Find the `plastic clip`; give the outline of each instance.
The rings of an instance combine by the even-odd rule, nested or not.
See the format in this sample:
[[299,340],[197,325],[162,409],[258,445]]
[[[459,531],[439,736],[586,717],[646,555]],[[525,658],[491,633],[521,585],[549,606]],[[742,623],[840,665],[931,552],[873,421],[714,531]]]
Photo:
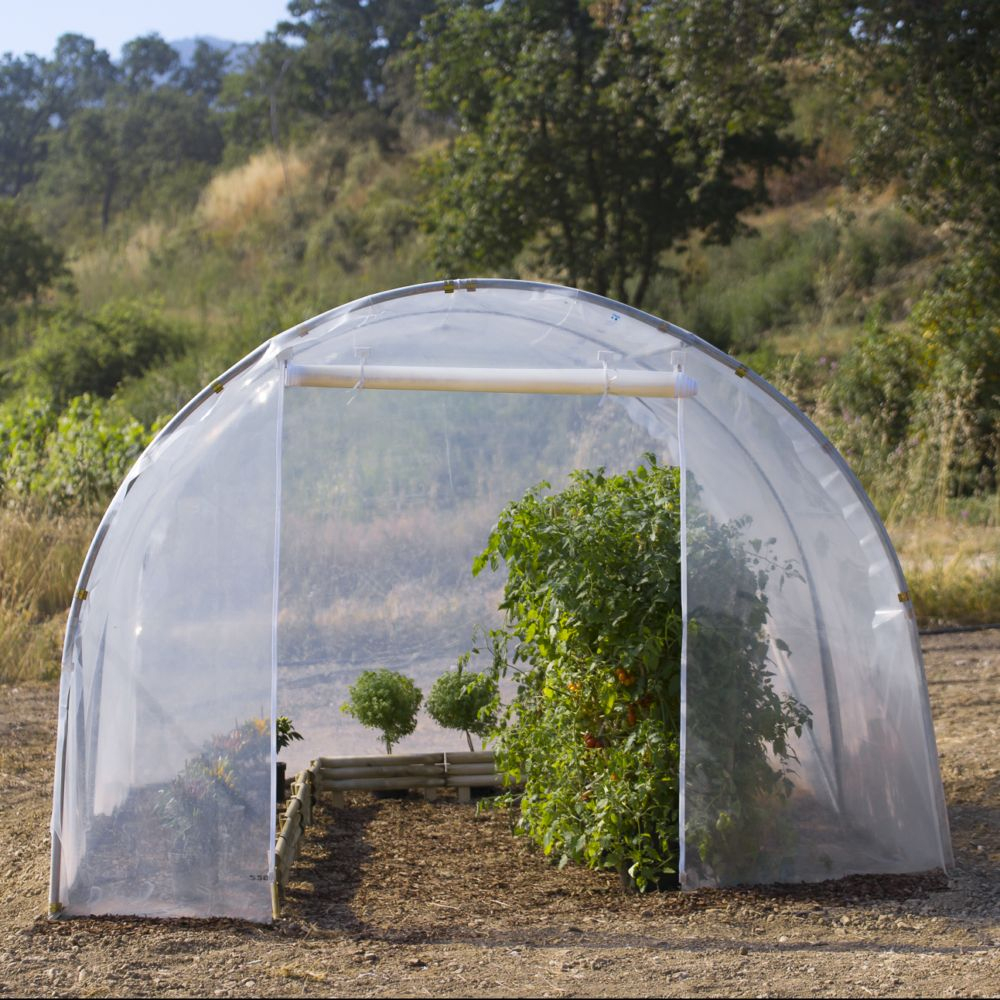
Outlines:
[[611,375],[608,365],[608,359],[614,358],[614,352],[603,350],[598,352],[598,360],[602,363],[604,374],[604,391],[601,398],[600,403],[603,404],[609,395],[611,384],[617,377],[617,375]]
[[370,347],[359,347],[355,349],[355,354],[360,360],[360,369],[359,378],[352,390],[352,395],[348,400],[346,405],[350,405],[354,400],[359,392],[365,387],[365,365],[369,356],[371,349]]

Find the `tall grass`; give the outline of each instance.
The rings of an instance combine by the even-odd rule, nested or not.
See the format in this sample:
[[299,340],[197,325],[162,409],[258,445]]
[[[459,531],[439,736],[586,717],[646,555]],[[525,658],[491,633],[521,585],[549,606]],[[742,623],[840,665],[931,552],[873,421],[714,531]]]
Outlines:
[[941,625],[970,625],[1000,623],[1000,524],[974,524],[962,516],[915,518],[889,527],[905,573],[919,624],[923,627]]
[[257,220],[271,214],[282,196],[291,196],[297,186],[309,173],[309,166],[301,156],[295,153],[281,154],[272,149],[253,156],[243,165],[214,177],[205,188],[200,201],[197,215],[211,229],[217,231],[233,231],[241,229],[251,220]]
[[25,510],[0,509],[0,683],[55,679],[59,673],[62,635],[76,580],[96,524],[94,517],[85,515],[51,517]]

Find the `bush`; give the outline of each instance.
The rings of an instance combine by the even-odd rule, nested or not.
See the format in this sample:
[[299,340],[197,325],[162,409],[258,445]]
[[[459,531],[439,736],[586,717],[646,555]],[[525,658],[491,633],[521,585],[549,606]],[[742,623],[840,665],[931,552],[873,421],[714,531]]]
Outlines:
[[998,487],[997,463],[1000,458],[1000,305],[998,265],[983,257],[966,257],[941,274],[938,288],[923,295],[906,323],[895,329],[875,321],[842,358],[837,372],[820,395],[817,418],[879,502],[897,512],[921,512],[935,507],[943,515],[948,499],[990,494]]
[[388,755],[392,753],[392,747],[416,728],[418,711],[422,700],[422,694],[413,681],[394,671],[383,668],[375,671],[364,671],[349,689],[349,700],[341,706],[341,710],[357,719],[363,726],[381,731]]
[[154,436],[156,428],[148,429],[113,404],[100,402],[86,395],[72,399],[61,414],[50,400],[37,397],[25,397],[9,402],[0,413],[0,496],[4,501],[23,504],[36,503],[51,509],[88,509],[106,504],[132,465]]
[[11,199],[0,198],[0,309],[24,299],[36,296],[58,279],[67,275],[62,251],[50,244],[35,230],[21,206]]
[[433,684],[427,703],[428,714],[443,728],[460,730],[465,733],[470,751],[474,749],[471,734],[485,738],[494,726],[496,721],[493,709],[497,696],[497,686],[492,677],[482,673],[467,673],[463,670],[464,662],[460,662],[457,670],[444,673]]
[[[566,490],[546,497],[544,482],[505,509],[473,571],[507,564],[503,626],[488,633],[496,680],[513,670],[518,690],[497,731],[495,747],[499,769],[524,784],[519,826],[549,853],[597,868],[612,868],[642,890],[677,872],[682,612],[680,584],[680,500],[678,470],[658,466],[650,454],[648,464],[619,476],[607,476],[603,470],[574,472]],[[712,571],[741,582],[750,574],[755,614],[716,636],[722,654],[714,683],[738,688],[741,700],[717,720],[722,743],[741,763],[740,779],[756,768],[746,787],[732,788],[733,774],[716,772],[710,776],[718,793],[718,815],[705,818],[705,859],[721,870],[726,849],[724,814],[762,792],[762,771],[771,778],[766,792],[781,795],[782,770],[771,767],[770,754],[784,762],[793,756],[785,741],[786,733],[807,723],[808,711],[789,698],[781,699],[772,688],[766,661],[768,644],[760,639],[767,607],[756,570],[746,569],[747,555],[737,542],[740,526],[705,526],[703,543],[716,559]],[[710,623],[701,629],[701,642],[711,641]]]
[[179,354],[184,347],[185,337],[178,328],[167,321],[159,310],[134,302],[110,303],[91,317],[69,310],[58,312],[36,334],[34,344],[14,363],[13,374],[16,382],[36,394],[50,396],[60,406],[72,398],[86,393],[109,398],[125,379],[140,375],[158,363]]

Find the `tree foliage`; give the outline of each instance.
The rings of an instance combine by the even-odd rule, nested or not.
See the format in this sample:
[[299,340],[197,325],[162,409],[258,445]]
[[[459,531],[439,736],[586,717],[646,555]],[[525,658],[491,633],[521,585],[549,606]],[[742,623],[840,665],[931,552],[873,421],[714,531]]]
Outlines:
[[[509,269],[526,249],[534,266],[640,305],[666,250],[679,246],[696,230],[724,242],[741,229],[739,214],[767,200],[762,178],[769,167],[790,166],[803,150],[782,132],[791,116],[769,40],[776,19],[736,0],[675,6],[632,3],[585,4],[577,0],[510,0],[502,4],[447,0],[426,20],[416,53],[421,91],[429,107],[452,118],[457,132],[450,148],[431,165],[436,190],[427,215],[445,268]],[[692,73],[700,57],[715,55],[722,41],[714,35],[738,16],[747,30],[726,33],[725,71]]]
[[0,308],[37,295],[66,273],[63,252],[45,239],[30,222],[25,211],[14,201],[0,198]]
[[0,194],[15,195],[33,187],[42,190],[56,203],[69,204],[66,215],[78,220],[81,208],[106,229],[114,213],[147,201],[147,207],[197,191],[207,178],[206,169],[222,160],[222,134],[214,102],[220,90],[225,56],[200,46],[190,67],[181,66],[177,52],[155,33],[128,41],[118,64],[84,35],[66,34],[59,38],[52,58],[4,56],[0,70]]
[[880,3],[844,4],[839,7],[839,62],[842,88],[857,108],[858,145],[855,163],[863,177],[882,183],[901,179],[908,207],[921,217],[934,222],[946,221],[959,230],[995,241],[1000,225],[1000,121],[995,110],[1000,102],[1000,6],[991,0],[941,0],[932,4],[920,0],[889,0]]
[[433,7],[433,0],[291,0],[288,7],[291,18],[278,26],[280,34],[298,41],[291,54],[291,87],[297,109],[319,118],[340,119],[374,105],[389,111],[402,95],[392,89],[387,71],[390,63],[400,54],[407,39]]
[[48,153],[49,121],[54,109],[51,102],[51,94],[47,86],[44,60],[32,55],[18,58],[6,52],[0,60],[0,197],[15,197],[37,177]]
[[184,336],[175,324],[166,320],[158,309],[138,302],[111,302],[92,315],[83,315],[72,309],[57,311],[36,333],[33,345],[19,357],[13,368],[14,379],[28,391],[51,397],[58,406],[66,403],[70,398],[88,393],[109,398],[125,379],[141,375],[155,364],[179,353],[184,345]]
[[470,751],[474,749],[470,734],[486,737],[496,724],[495,707],[498,692],[495,680],[484,673],[468,672],[464,668],[469,658],[465,655],[456,670],[444,673],[434,682],[427,701],[427,709],[430,716],[443,728],[460,730],[465,733]]

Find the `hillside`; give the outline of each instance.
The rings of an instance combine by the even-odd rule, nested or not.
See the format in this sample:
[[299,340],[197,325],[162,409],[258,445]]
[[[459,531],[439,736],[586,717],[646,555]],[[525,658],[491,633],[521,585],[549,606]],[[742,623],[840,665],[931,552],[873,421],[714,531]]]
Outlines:
[[[266,338],[312,315],[370,292],[456,274],[504,275],[575,284],[627,300],[697,333],[760,371],[804,409],[847,457],[891,527],[924,623],[1000,621],[1000,301],[995,254],[995,146],[989,126],[960,128],[946,110],[963,101],[970,121],[984,122],[996,81],[991,4],[942,11],[963,21],[964,51],[934,42],[919,14],[903,35],[876,13],[846,13],[830,2],[808,27],[779,5],[765,6],[736,48],[716,48],[724,33],[663,5],[627,9],[617,21],[594,7],[578,22],[516,2],[496,9],[428,1],[417,4],[320,3],[282,25],[236,66],[213,44],[196,45],[183,59],[156,35],[134,40],[117,64],[82,36],[63,36],[51,57],[8,59],[0,66],[0,223],[5,254],[0,259],[0,678],[51,675],[63,611],[89,534],[116,485],[159,425],[213,378]],[[962,165],[962,183],[913,159],[917,147]],[[577,64],[551,38],[578,37]],[[41,547],[52,554],[42,575],[31,553]],[[872,91],[875,70],[899,86]],[[701,66],[727,66],[727,75],[704,77]],[[784,39],[760,58],[758,41]]]

